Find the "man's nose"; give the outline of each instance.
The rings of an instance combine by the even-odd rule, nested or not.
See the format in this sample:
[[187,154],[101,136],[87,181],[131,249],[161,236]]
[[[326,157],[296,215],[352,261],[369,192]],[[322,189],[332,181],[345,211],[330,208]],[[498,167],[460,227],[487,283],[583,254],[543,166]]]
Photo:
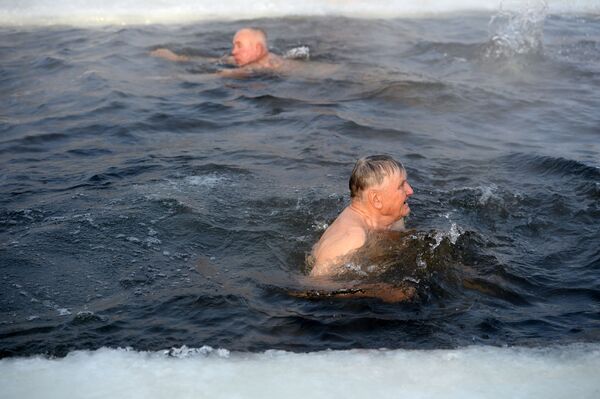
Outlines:
[[407,183],[408,187],[407,194],[409,196],[413,194],[414,192],[411,186],[409,186],[411,185]]

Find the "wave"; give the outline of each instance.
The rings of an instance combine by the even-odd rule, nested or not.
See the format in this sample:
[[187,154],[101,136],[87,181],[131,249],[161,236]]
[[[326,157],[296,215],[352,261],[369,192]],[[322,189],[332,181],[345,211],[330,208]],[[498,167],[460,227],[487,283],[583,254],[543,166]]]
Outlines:
[[509,165],[514,165],[520,168],[527,167],[534,171],[538,172],[545,176],[549,175],[568,176],[580,177],[586,179],[600,179],[600,167],[588,165],[579,161],[560,157],[555,157],[540,155],[521,153],[514,153],[500,158]]
[[[499,9],[508,10],[520,9],[520,1],[480,0],[439,0],[435,1],[405,0],[395,0],[383,2],[370,2],[366,0],[309,0],[302,2],[292,2],[285,0],[257,0],[250,6],[245,2],[239,0],[217,3],[208,0],[168,2],[161,0],[133,0],[124,2],[119,0],[33,0],[26,2],[0,2],[0,26],[45,25],[63,25],[86,26],[168,23],[188,23],[201,20],[233,20],[291,16],[340,16],[366,18],[417,17],[462,12],[493,12]],[[600,13],[600,6],[596,0],[584,0],[573,2],[562,0],[548,0],[548,9],[551,14],[574,13]]]
[[599,387],[596,374],[600,364],[600,344],[575,344],[573,345],[542,348],[524,348],[472,347],[448,350],[360,350],[295,353],[271,350],[261,353],[241,353],[208,347],[196,348],[181,347],[157,352],[140,352],[128,349],[101,349],[94,351],[75,351],[60,359],[37,356],[26,358],[11,358],[0,360],[0,384],[4,397],[52,398],[69,397],[85,398],[100,397],[156,398],[160,397],[261,398],[304,398],[307,391],[313,391],[317,397],[344,397],[349,398],[370,397],[374,391],[381,398],[410,397],[447,398],[504,398],[508,397],[535,398],[596,397]]

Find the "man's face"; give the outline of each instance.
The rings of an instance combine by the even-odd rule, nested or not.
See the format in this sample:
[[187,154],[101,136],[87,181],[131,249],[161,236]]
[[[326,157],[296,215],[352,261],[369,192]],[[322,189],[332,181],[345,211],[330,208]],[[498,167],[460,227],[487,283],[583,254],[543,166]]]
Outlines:
[[380,211],[383,215],[388,216],[395,221],[400,219],[406,216],[410,213],[410,209],[407,203],[408,197],[413,194],[413,190],[407,180],[406,172],[400,172],[386,177],[380,188],[382,207]]
[[241,31],[235,35],[233,40],[232,55],[236,63],[240,67],[251,63],[257,60],[261,55],[261,46],[257,42],[255,37],[251,32]]

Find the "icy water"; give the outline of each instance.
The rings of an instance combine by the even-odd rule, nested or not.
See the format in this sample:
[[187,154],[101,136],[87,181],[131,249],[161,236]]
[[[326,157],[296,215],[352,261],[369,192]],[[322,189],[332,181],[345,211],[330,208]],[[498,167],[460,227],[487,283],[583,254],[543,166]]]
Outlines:
[[[235,22],[210,21],[188,24],[85,27],[0,27],[0,358],[50,355],[73,360],[65,366],[77,369],[83,350],[127,347],[140,351],[207,347],[250,354],[230,363],[225,375],[240,364],[282,366],[262,351],[314,352],[329,349],[454,349],[460,365],[493,364],[507,356],[503,371],[524,360],[549,359],[550,364],[597,366],[600,362],[600,22],[597,14],[552,14],[541,8],[525,13],[464,13],[425,18],[361,19],[338,17],[269,18]],[[379,280],[408,281],[418,289],[417,301],[393,305],[376,299],[302,299],[288,295],[307,284],[305,254],[349,200],[347,180],[357,157],[384,152],[404,162],[414,191],[406,235],[387,237],[389,252],[379,259]],[[214,76],[217,66],[202,60],[179,65],[147,55],[153,49],[164,46],[184,54],[218,57],[228,52],[233,32],[247,24],[267,30],[272,50],[280,54],[306,46],[311,54],[296,73],[234,80]],[[413,361],[421,371],[435,363],[435,351],[415,354],[389,351],[391,366]],[[547,353],[460,349],[470,345],[568,349]],[[126,355],[148,367],[156,365],[141,354],[113,352],[113,367]],[[14,367],[5,359],[3,369],[39,371],[35,360]],[[310,358],[293,371],[301,379],[310,377]],[[84,363],[101,369],[107,349]],[[582,397],[599,389],[588,375],[576,373],[589,383]],[[501,394],[528,393],[513,381]],[[438,394],[452,384],[452,376],[445,376]],[[4,395],[23,395],[14,385]],[[330,366],[346,361],[342,351]],[[376,354],[360,363],[378,362]]]

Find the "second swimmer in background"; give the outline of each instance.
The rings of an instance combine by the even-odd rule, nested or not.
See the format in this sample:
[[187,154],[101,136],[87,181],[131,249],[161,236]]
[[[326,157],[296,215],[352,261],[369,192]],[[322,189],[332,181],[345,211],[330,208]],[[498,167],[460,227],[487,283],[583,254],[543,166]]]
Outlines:
[[[282,72],[291,68],[294,61],[288,60],[270,52],[267,41],[267,36],[263,30],[255,28],[245,28],[238,31],[233,37],[231,56],[220,59],[211,59],[211,61],[219,61],[237,66],[233,69],[225,69],[218,72],[219,75],[227,77],[242,77],[257,73],[270,72]],[[188,55],[179,55],[168,49],[164,48],[160,48],[151,52],[150,55],[163,58],[175,62],[189,62],[192,58]]]

